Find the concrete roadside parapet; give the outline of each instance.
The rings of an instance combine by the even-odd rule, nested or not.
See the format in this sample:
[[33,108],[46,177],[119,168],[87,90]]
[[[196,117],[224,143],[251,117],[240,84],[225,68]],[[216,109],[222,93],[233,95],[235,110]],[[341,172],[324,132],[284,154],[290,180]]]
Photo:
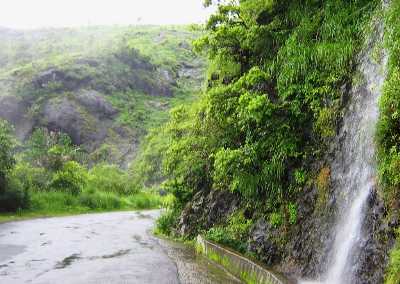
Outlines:
[[290,282],[286,280],[281,276],[268,270],[261,265],[247,258],[232,250],[219,245],[213,242],[209,241],[198,235],[196,241],[196,252],[204,255],[211,260],[223,266],[226,270],[246,283],[273,284],[289,284]]

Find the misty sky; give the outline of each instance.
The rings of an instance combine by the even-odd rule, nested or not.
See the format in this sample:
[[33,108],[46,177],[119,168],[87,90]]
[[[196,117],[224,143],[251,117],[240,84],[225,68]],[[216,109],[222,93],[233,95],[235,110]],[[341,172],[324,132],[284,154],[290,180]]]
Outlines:
[[1,0],[0,17],[0,26],[14,28],[27,29],[45,27],[57,27],[95,25],[110,25],[117,24],[121,25],[132,24],[178,24],[203,23],[210,11],[203,8],[202,4],[203,0]]

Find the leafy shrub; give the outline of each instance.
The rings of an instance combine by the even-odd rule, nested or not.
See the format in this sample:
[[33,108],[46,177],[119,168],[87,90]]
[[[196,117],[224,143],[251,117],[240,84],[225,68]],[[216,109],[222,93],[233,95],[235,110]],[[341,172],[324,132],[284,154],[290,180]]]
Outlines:
[[118,209],[122,207],[122,202],[118,196],[112,193],[106,193],[102,192],[90,193],[84,192],[86,193],[82,193],[79,197],[79,203],[83,206],[87,207],[91,209],[101,209],[105,210],[105,209],[109,210]]
[[29,207],[30,203],[30,199],[29,196],[28,191],[23,189],[21,184],[15,179],[7,179],[7,188],[0,193],[0,212],[6,212],[17,211],[17,210]]
[[71,138],[67,134],[60,132],[54,132],[50,131],[45,128],[37,128],[32,134],[28,143],[28,150],[24,153],[26,160],[36,166],[45,168],[52,171],[59,171],[67,161],[73,160],[78,161],[82,158],[80,153],[80,149],[72,144]]
[[53,177],[51,182],[50,187],[57,190],[68,192],[74,195],[78,195],[86,184],[87,178],[87,172],[85,168],[84,168],[76,162],[70,161],[65,164],[61,170],[55,173]]
[[79,205],[77,197],[70,194],[70,193],[58,191],[50,191],[46,192],[40,191],[39,192],[35,192],[31,194],[31,203],[30,210],[37,212],[45,212],[47,213],[74,210],[74,212],[79,212],[77,209]]
[[301,186],[302,184],[303,186],[306,181],[306,173],[302,170],[297,170],[294,172],[294,176],[296,184]]
[[24,190],[35,191],[43,191],[47,190],[51,179],[51,175],[46,169],[38,167],[33,167],[29,164],[24,162],[17,163],[17,164],[12,173],[13,177],[19,181],[24,189]]
[[89,172],[88,185],[86,186],[90,189],[97,190],[105,192],[113,192],[122,195],[124,195],[136,193],[134,188],[132,185],[130,178],[127,173],[122,170],[117,166],[113,165],[101,164],[93,167]]
[[167,194],[166,196],[162,198],[162,207],[167,209],[171,209],[174,208],[175,204],[176,204],[176,200],[175,196],[171,194]]
[[213,241],[230,246],[242,252],[245,252],[247,247],[247,237],[248,239],[250,229],[253,224],[252,220],[245,218],[242,211],[237,211],[231,215],[228,219],[228,223],[224,226],[219,225],[209,229],[206,233],[205,237]]
[[160,234],[172,236],[173,235],[174,229],[176,227],[179,215],[179,210],[169,209],[165,211],[164,211],[161,216],[157,219],[155,232]]
[[397,284],[400,278],[400,229],[398,229],[397,234],[397,241],[394,248],[392,250],[390,254],[390,261],[387,270],[385,280],[385,284]]
[[154,193],[143,192],[139,192],[128,197],[128,202],[131,208],[140,209],[144,209],[159,208],[162,204],[162,198],[158,195]]
[[229,239],[227,234],[226,229],[221,226],[217,226],[209,229],[206,233],[205,237],[210,240],[221,244],[226,244],[230,242],[230,239]]
[[247,240],[248,235],[250,228],[253,224],[253,221],[250,219],[246,219],[244,216],[243,211],[238,211],[230,216],[228,220],[228,225],[227,227],[228,231],[233,238],[234,239],[243,242]]
[[47,154],[47,168],[52,170],[55,171],[61,170],[65,162],[70,158],[65,155],[67,155],[66,151],[67,151],[63,146],[59,145],[55,145],[48,149]]
[[336,132],[335,131],[335,123],[336,115],[333,109],[329,108],[322,108],[319,112],[317,119],[315,123],[315,130],[322,138],[326,138],[334,136]]
[[283,218],[281,213],[277,212],[275,212],[270,214],[269,219],[270,224],[274,227],[279,227],[281,226],[283,222]]

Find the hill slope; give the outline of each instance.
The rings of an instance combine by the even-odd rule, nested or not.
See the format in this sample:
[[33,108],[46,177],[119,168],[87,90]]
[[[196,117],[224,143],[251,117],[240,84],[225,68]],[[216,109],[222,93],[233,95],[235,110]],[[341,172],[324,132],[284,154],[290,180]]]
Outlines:
[[70,136],[73,143],[82,147],[89,153],[91,162],[106,161],[126,165],[134,156],[140,140],[150,127],[158,125],[168,117],[167,109],[179,102],[190,101],[199,89],[205,63],[193,54],[190,42],[199,35],[183,27],[171,27],[162,29],[157,27],[95,27],[77,29],[54,29],[34,31],[19,31],[0,29],[0,117],[9,121],[15,128],[18,137],[22,142],[29,138],[34,129],[44,127],[51,131],[64,132]]

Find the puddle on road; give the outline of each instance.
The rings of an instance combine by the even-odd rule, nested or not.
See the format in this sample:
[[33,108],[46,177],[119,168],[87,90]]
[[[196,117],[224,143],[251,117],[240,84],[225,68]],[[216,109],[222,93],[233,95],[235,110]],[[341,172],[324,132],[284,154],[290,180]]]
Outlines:
[[53,244],[52,243],[52,241],[45,241],[47,242],[43,242],[41,245],[41,246],[45,246]]
[[110,259],[120,257],[129,254],[131,251],[131,249],[127,249],[125,250],[120,250],[114,253],[106,255],[99,256],[95,256],[89,257],[86,259],[91,260],[106,259]]
[[139,235],[136,234],[131,237],[136,241],[139,242],[142,240],[142,237]]
[[[61,261],[56,264],[54,268],[55,269],[62,269],[66,268],[76,261],[78,260],[82,260],[86,259],[90,260],[105,259],[110,259],[120,257],[129,254],[131,250],[129,249],[125,249],[127,250],[120,250],[114,253],[106,255],[89,257],[81,257],[81,254],[73,254],[65,258]],[[35,260],[38,261],[44,261],[42,260]]]
[[153,216],[149,214],[145,214],[141,212],[136,212],[137,217],[140,219],[153,219]]
[[42,262],[47,260],[45,259],[32,259],[29,261],[34,262]]
[[126,250],[121,250],[115,253],[108,255],[103,255],[102,258],[105,259],[113,258],[122,256],[127,254],[132,250],[128,249]]
[[73,254],[65,258],[60,262],[57,263],[55,267],[55,269],[63,269],[69,266],[74,262],[77,260],[81,259],[80,254]]

